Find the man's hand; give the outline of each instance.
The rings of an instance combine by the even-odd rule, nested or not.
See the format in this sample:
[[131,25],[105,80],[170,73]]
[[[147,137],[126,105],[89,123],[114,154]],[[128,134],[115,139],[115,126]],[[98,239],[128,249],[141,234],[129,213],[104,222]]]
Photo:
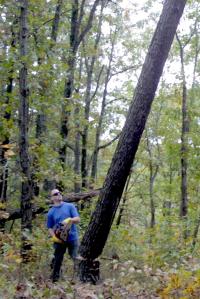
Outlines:
[[58,238],[54,235],[53,235],[51,239],[52,242],[59,243],[63,243],[63,241]]
[[70,218],[63,219],[65,220],[61,223],[66,224],[72,224],[72,218],[69,217]]

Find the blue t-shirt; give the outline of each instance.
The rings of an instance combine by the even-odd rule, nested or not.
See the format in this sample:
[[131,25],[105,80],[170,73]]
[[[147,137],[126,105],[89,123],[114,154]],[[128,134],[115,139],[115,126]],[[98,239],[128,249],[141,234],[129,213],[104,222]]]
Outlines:
[[[79,217],[79,215],[76,208],[73,204],[64,202],[57,206],[53,206],[49,211],[47,215],[47,228],[50,229],[48,228],[54,229],[55,225],[56,225],[61,222],[65,219],[70,217],[71,218],[75,217]],[[77,240],[78,238],[78,233],[77,228],[75,224],[72,224],[68,237],[68,241]]]

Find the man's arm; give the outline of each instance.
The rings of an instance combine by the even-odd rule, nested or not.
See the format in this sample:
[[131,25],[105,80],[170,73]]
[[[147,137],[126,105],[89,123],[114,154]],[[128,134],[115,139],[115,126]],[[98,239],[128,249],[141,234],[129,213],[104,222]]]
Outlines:
[[64,219],[64,221],[62,223],[66,225],[71,224],[69,225],[74,224],[78,224],[80,221],[80,217],[78,216],[74,216],[76,217],[72,217]]
[[80,222],[80,218],[77,210],[75,206],[71,204],[70,207],[70,216],[72,216],[63,220],[65,221],[61,222],[66,225],[68,224],[72,225],[70,224],[78,224]]
[[70,211],[70,216],[71,214],[70,221],[68,223],[74,224],[78,224],[80,222],[80,218],[78,212],[76,208],[73,204],[71,204]]
[[49,228],[48,230],[51,237],[55,236],[54,231],[52,228]]
[[78,216],[71,218],[72,223],[74,224],[78,224],[80,221],[80,217]]

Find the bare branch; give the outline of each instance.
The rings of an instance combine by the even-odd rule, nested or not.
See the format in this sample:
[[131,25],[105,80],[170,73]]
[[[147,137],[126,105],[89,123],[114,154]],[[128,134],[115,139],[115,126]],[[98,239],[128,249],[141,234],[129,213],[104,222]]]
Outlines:
[[99,87],[100,79],[104,68],[104,64],[101,68],[101,69],[98,76],[95,90],[92,96],[91,95],[91,100],[95,98],[93,97],[95,97]]
[[77,46],[76,44],[77,48],[78,48],[78,47],[89,30],[91,29],[94,16],[95,12],[97,7],[100,2],[100,0],[95,0],[95,1],[90,12],[89,16],[88,21],[85,27],[80,34],[77,42]]
[[65,145],[69,148],[74,152],[75,150],[74,146],[66,140],[65,143]]
[[103,145],[99,146],[97,150],[98,150],[108,147],[110,145],[120,137],[121,131],[119,134],[115,136],[112,140],[107,143]]
[[133,66],[125,67],[125,68],[117,72],[113,73],[110,74],[110,78],[109,78],[110,80],[112,76],[113,77],[120,74],[128,71],[132,69],[136,69],[142,66],[143,65],[135,65]]
[[[39,26],[38,27],[33,29],[33,31],[29,33],[29,37],[32,35],[34,35],[34,33],[39,31],[42,27],[51,22],[55,20],[55,16],[45,21]],[[70,10],[66,10],[61,13],[60,12],[60,16],[65,15],[63,14],[67,13],[71,11],[71,8]]]
[[106,103],[106,107],[107,106],[113,103],[114,102],[122,100],[128,100],[124,97],[120,97],[122,98],[116,98],[112,100],[110,100],[110,101]]

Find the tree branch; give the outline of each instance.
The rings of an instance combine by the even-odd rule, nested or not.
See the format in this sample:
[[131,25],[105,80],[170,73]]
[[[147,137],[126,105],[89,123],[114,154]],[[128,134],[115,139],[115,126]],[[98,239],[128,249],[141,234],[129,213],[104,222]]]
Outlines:
[[66,140],[65,143],[65,145],[69,148],[74,152],[75,151],[75,147],[70,143]]
[[101,68],[101,69],[98,75],[96,86],[95,91],[94,90],[92,97],[91,95],[91,100],[95,98],[93,97],[95,97],[98,90],[99,86],[100,79],[104,68],[104,64]]
[[120,137],[121,131],[119,134],[115,136],[112,140],[107,143],[103,145],[99,146],[97,150],[98,150],[108,147],[110,145]]
[[95,0],[95,1],[90,12],[90,13],[87,24],[86,25],[80,34],[77,42],[77,46],[76,44],[77,48],[78,48],[78,47],[82,41],[84,37],[90,29],[91,29],[94,16],[95,12],[97,7],[100,2],[100,0]]
[[62,6],[63,2],[63,0],[58,0],[55,12],[55,15],[53,21],[51,36],[51,39],[56,42],[58,33],[58,29],[61,13]]
[[110,101],[106,103],[106,107],[107,106],[113,103],[114,102],[122,100],[127,100],[127,98],[123,97],[119,98],[116,98],[112,100],[110,100]]
[[134,69],[138,69],[136,68],[143,66],[141,65],[137,66],[135,65],[133,66],[125,67],[125,68],[117,72],[113,73],[110,74],[110,77],[109,79],[110,81],[111,77],[115,76],[128,71],[129,70]]
[[[68,202],[77,202],[81,200],[87,201],[88,200],[100,194],[101,189],[97,189],[88,192],[80,193],[70,193],[63,196],[63,201]],[[16,219],[20,219],[22,215],[21,214],[21,210],[19,209],[14,209],[10,210],[6,210],[8,211],[0,210],[0,223]],[[38,207],[36,206],[32,208],[32,212],[34,217],[38,214],[46,213],[48,210],[47,208],[43,207]],[[49,199],[46,204],[50,204],[51,203]]]

